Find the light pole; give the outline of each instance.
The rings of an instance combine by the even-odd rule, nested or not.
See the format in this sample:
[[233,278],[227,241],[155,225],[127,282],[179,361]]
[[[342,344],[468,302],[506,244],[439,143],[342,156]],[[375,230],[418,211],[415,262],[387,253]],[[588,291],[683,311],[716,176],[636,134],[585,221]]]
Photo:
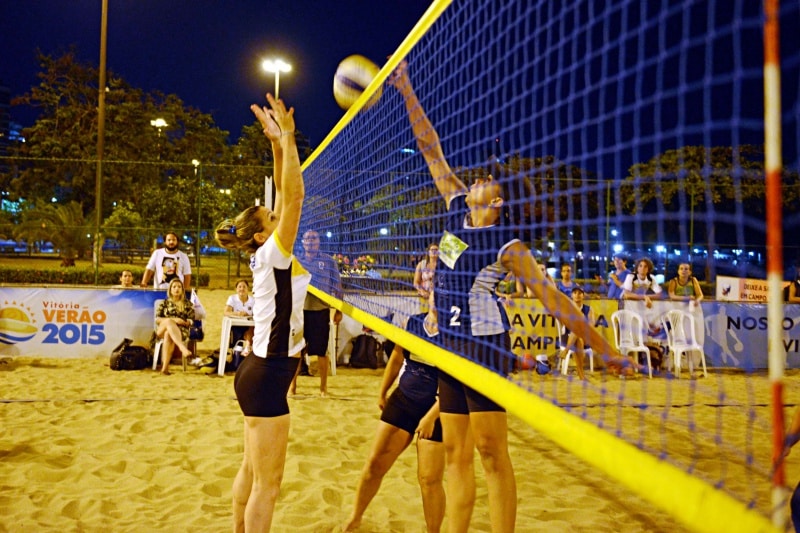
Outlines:
[[158,146],[157,144],[158,152],[158,159],[161,160],[161,152],[160,143],[162,128],[168,127],[168,123],[164,119],[160,117],[150,121],[151,126],[156,127],[158,132]]
[[199,170],[198,193],[197,205],[197,223],[196,246],[196,264],[198,280],[199,283],[200,255],[201,248],[200,247],[201,219],[202,195],[202,167],[200,161],[194,158],[192,161],[194,168],[195,179],[198,180],[198,168]]
[[275,73],[275,98],[279,99],[279,81],[281,72],[291,72],[291,65],[280,59],[265,59],[262,63],[262,67],[266,72]]
[[96,164],[95,203],[95,237],[93,255],[93,264],[95,275],[95,284],[99,284],[99,271],[102,253],[103,237],[101,233],[102,215],[102,198],[103,190],[102,185],[105,130],[105,104],[106,80],[107,74],[106,70],[107,56],[107,20],[108,4],[107,0],[103,0],[101,11],[100,51],[98,97],[98,128],[96,150],[97,160]]

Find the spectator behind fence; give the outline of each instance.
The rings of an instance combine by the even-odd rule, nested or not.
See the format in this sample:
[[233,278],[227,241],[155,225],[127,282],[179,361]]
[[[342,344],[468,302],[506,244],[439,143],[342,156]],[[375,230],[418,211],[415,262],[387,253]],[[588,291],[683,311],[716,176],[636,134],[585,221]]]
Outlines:
[[691,265],[688,263],[680,263],[678,267],[678,275],[668,282],[668,291],[669,299],[675,301],[688,302],[690,306],[698,305],[703,299],[703,293],[698,281],[692,274]]
[[[505,281],[514,281],[514,290],[511,294],[502,295],[500,296],[507,299],[520,298],[536,298],[536,297],[533,291],[525,285],[524,281],[515,277],[511,272],[506,276]],[[548,272],[545,264],[539,264],[538,266],[544,278],[546,283],[549,283],[555,286],[556,282]]]
[[562,264],[561,269],[561,279],[556,284],[557,289],[566,295],[571,297],[571,294],[574,288],[581,286],[572,280],[572,266],[568,264]]
[[651,259],[645,257],[638,260],[636,264],[636,273],[628,275],[623,285],[623,298],[629,300],[635,300],[644,301],[647,308],[652,307],[652,299],[662,299],[662,289],[653,276],[654,265]]
[[623,286],[627,276],[631,274],[626,265],[627,258],[618,254],[612,259],[616,270],[609,274],[609,278],[607,283],[599,274],[596,278],[607,293],[607,298],[617,300],[622,299],[624,294]]
[[167,232],[164,237],[164,247],[158,249],[153,252],[147,264],[141,283],[141,287],[146,288],[152,278],[156,289],[166,289],[173,279],[179,279],[187,292],[191,289],[191,266],[188,256],[178,249],[178,238],[175,232]]

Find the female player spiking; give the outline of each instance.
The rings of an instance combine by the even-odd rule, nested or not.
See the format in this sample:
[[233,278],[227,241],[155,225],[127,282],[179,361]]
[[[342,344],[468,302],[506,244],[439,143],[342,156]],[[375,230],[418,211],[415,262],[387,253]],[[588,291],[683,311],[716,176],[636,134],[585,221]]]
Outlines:
[[[438,135],[415,93],[404,61],[398,68],[390,82],[401,95],[417,144],[437,188],[449,208],[444,233],[439,242],[439,261],[433,290],[442,344],[451,351],[500,373],[506,373],[512,368],[506,318],[494,294],[497,285],[510,271],[535,294],[549,312],[602,354],[610,369],[619,369],[628,364],[599,332],[592,328],[567,297],[546,280],[529,250],[508,228],[507,224],[514,221],[507,207],[533,200],[532,190],[519,177],[487,172],[468,187],[453,172],[446,159]],[[495,533],[514,531],[517,496],[513,469],[508,451],[506,412],[499,404],[439,370],[440,413],[446,454],[448,531],[452,533],[468,532],[475,498],[474,449],[478,450],[487,481],[491,530]]]

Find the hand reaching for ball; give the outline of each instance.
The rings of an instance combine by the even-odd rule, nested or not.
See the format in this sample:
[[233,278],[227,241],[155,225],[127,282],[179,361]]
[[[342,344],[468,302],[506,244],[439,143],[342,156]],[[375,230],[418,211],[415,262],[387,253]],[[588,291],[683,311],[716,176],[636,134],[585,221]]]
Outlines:
[[283,101],[279,99],[275,99],[269,92],[266,97],[270,107],[265,106],[261,107],[255,104],[251,105],[251,110],[262,125],[264,133],[270,141],[279,142],[282,133],[294,133],[295,125],[293,116],[294,108],[291,108],[287,111]]

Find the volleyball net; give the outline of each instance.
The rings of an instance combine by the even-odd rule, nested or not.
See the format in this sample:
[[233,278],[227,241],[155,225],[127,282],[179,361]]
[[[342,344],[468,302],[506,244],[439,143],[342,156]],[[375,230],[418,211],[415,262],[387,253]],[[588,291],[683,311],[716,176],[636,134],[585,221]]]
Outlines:
[[[751,531],[779,529],[786,502],[773,491],[773,389],[767,377],[767,344],[746,344],[730,324],[761,330],[767,316],[726,316],[730,309],[716,300],[718,280],[765,279],[768,231],[765,210],[764,14],[760,2],[743,1],[624,2],[468,1],[435,2],[360,98],[303,166],[307,193],[301,228],[319,231],[323,250],[340,260],[347,290],[344,303],[311,289],[373,330],[434,362],[437,366],[496,401],[544,435],[699,531]],[[624,380],[606,371],[607,354],[595,353],[595,370],[581,381],[572,372],[539,374],[526,365],[525,355],[545,355],[554,363],[567,318],[553,311],[553,301],[509,297],[517,288],[501,267],[481,271],[498,293],[469,301],[472,312],[501,304],[511,328],[511,351],[506,362],[477,358],[432,344],[404,332],[405,319],[427,308],[413,286],[415,267],[433,242],[445,256],[459,243],[442,238],[450,214],[440,191],[443,167],[468,187],[488,174],[517,185],[505,199],[501,224],[526,244],[537,261],[558,279],[565,264],[586,291],[596,331],[613,344],[612,314],[621,307],[639,312],[649,324],[653,347],[664,346],[661,318],[674,303],[603,299],[614,255],[625,255],[634,274],[638,258],[649,257],[665,293],[680,264],[689,264],[707,299],[693,310],[700,339],[714,337],[716,351],[707,354],[708,377],[683,380],[664,363],[654,374]],[[788,37],[782,41],[783,153],[782,183],[783,229],[798,227],[798,175],[798,42]],[[783,318],[784,360],[800,332],[800,312],[773,300]],[[793,28],[798,24],[798,2],[785,3],[779,17]],[[799,249],[781,244],[788,268]],[[453,268],[439,260],[436,276]],[[380,99],[366,109],[364,105],[381,90]],[[409,101],[406,80],[419,101]],[[577,306],[567,311],[582,318]]]

